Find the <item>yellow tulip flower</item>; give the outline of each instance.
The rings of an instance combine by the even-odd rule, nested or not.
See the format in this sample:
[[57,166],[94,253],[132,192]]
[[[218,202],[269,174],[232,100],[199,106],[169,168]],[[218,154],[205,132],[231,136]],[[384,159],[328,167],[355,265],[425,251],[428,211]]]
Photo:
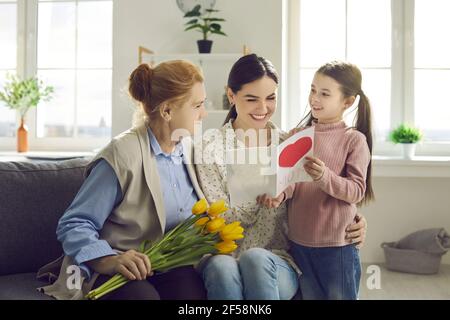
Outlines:
[[208,215],[212,217],[215,217],[227,211],[228,209],[224,200],[222,199],[223,200],[219,200],[213,203],[208,210]]
[[244,238],[243,234],[244,230],[239,224],[233,223],[227,225],[221,229],[220,234],[221,239],[225,241],[230,240],[236,240]]
[[241,233],[224,233],[220,232],[220,236],[222,240],[226,241],[231,240],[238,240],[244,238],[244,235]]
[[208,232],[213,233],[220,231],[225,224],[225,219],[221,218],[215,218],[206,224],[206,228]]
[[204,225],[211,220],[210,219],[209,217],[204,217],[202,218],[201,218],[195,222],[195,226],[198,226],[199,227]]
[[239,227],[239,228],[242,228],[241,234],[243,232],[243,228],[241,227],[240,227],[240,223],[238,220],[227,225],[223,228],[223,232],[228,233],[236,232],[234,230]]
[[224,235],[220,234],[221,239],[225,241],[231,241],[238,240],[244,238],[244,236],[243,234],[233,233],[231,234],[226,234]]
[[192,212],[195,216],[196,215],[202,214],[206,212],[208,208],[208,202],[206,201],[207,200],[203,198],[196,202],[192,208]]
[[237,247],[236,243],[233,241],[223,241],[221,242],[216,244],[215,246],[217,250],[218,250],[220,254],[227,254],[233,252]]

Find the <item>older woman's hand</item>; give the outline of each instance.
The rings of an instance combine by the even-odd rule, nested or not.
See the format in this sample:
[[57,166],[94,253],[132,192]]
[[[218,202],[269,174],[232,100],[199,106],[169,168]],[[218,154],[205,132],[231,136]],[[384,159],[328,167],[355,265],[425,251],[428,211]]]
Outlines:
[[95,271],[101,274],[110,275],[114,275],[115,273],[119,273],[129,280],[143,280],[154,273],[151,269],[151,263],[147,255],[133,250],[129,250],[117,255],[103,257],[92,260],[86,262],[87,265]]
[[355,222],[351,225],[347,227],[346,232],[346,238],[345,238],[348,243],[355,243],[357,248],[360,249],[364,244],[367,231],[367,221],[363,215],[359,213],[358,212],[355,218]]

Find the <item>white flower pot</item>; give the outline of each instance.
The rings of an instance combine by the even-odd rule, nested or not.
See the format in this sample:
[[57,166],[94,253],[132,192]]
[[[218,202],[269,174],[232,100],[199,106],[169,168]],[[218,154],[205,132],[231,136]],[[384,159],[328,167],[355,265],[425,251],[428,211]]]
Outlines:
[[404,143],[403,145],[402,143],[403,151],[403,157],[406,159],[411,159],[413,158],[415,153],[416,145],[415,143]]

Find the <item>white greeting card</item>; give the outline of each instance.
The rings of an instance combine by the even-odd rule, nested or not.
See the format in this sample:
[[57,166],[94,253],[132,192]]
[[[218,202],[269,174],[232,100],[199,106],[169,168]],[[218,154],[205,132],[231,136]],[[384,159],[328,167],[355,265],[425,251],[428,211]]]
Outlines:
[[314,126],[297,133],[286,140],[276,148],[271,149],[267,147],[257,148],[245,148],[228,150],[226,160],[228,193],[230,194],[230,205],[233,207],[256,201],[256,197],[266,193],[274,197],[278,195],[291,184],[306,181],[312,181],[311,177],[306,173],[303,167],[306,156],[313,156],[314,148]]

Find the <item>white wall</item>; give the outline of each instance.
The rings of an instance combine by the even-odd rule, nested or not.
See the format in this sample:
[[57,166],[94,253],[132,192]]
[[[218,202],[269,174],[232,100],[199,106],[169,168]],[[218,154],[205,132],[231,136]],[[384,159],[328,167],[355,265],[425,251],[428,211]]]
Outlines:
[[[450,233],[450,178],[403,178],[395,177],[391,178],[381,177],[375,177],[373,184],[376,197],[376,201],[366,208],[362,208],[361,212],[365,215],[368,221],[368,228],[367,243],[361,251],[361,257],[364,262],[380,262],[384,261],[383,251],[380,247],[380,243],[396,241],[408,234],[421,229],[443,227]],[[443,263],[450,264],[450,252],[443,256]]]
[[[183,25],[186,21],[177,6],[175,0],[116,0],[114,9],[113,80],[113,93],[112,132],[113,136],[129,128],[131,121],[133,106],[127,95],[126,89],[128,76],[137,65],[138,61],[137,52],[140,45],[151,49],[157,53],[197,53],[196,40],[200,39],[197,32],[184,32]],[[217,0],[216,8],[221,10],[217,15],[227,20],[223,25],[223,30],[229,35],[225,37],[216,35],[211,38],[214,42],[212,53],[241,53],[245,43],[252,52],[262,55],[272,61],[276,68],[281,74],[282,8],[282,1],[266,0]],[[281,114],[279,109],[273,119],[276,123],[280,125]]]
[[[113,121],[113,136],[130,127],[133,105],[127,96],[126,89],[127,79],[132,70],[137,66],[137,47],[142,45],[160,53],[196,53],[197,32],[183,32],[184,19],[174,0],[117,0],[114,9],[114,32]],[[361,251],[362,260],[366,262],[382,262],[384,258],[380,244],[385,241],[395,241],[407,234],[422,228],[437,227],[445,227],[450,233],[450,178],[383,178],[379,177],[374,179],[374,184],[377,200],[368,207],[361,209],[369,221],[369,228],[366,246]],[[252,51],[266,57],[272,61],[281,74],[282,44],[282,0],[217,0],[216,8],[221,10],[220,15],[228,21],[223,24],[223,30],[228,33],[228,37],[215,36],[213,48],[214,53],[234,53],[241,52],[243,44],[247,44]],[[280,125],[280,106],[274,119]],[[444,262],[450,264],[450,253],[444,256]]]

